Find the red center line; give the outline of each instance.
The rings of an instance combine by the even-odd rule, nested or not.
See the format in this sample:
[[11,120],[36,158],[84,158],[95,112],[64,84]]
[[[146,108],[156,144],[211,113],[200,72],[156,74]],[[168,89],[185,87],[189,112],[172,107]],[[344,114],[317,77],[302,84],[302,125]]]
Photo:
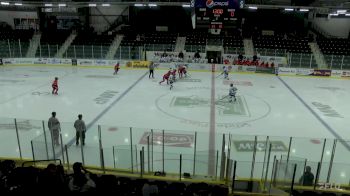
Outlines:
[[215,118],[215,64],[212,64],[212,68],[211,87],[211,97],[210,116],[210,125],[209,140],[209,144],[208,163],[208,174],[212,176],[216,175],[215,174],[215,149],[215,125],[216,127]]

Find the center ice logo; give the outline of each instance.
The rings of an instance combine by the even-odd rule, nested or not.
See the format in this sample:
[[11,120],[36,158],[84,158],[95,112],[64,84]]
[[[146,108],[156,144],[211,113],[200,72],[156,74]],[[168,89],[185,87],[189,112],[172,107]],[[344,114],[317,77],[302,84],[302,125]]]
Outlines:
[[[249,114],[248,113],[246,107],[247,107],[245,104],[244,97],[240,96],[237,96],[237,102],[233,104],[224,99],[221,99],[224,97],[219,97],[215,102],[216,107],[219,112],[220,115],[241,115],[245,116]],[[198,107],[210,107],[211,101],[210,103],[210,99],[203,99],[196,96],[192,96],[188,97],[174,97],[172,101],[171,106],[176,107],[185,107],[189,108]]]

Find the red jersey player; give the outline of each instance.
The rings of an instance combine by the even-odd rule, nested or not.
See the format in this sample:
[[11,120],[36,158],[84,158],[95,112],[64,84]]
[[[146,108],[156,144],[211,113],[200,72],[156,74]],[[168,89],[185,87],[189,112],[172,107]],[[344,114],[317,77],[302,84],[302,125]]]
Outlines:
[[175,69],[174,68],[171,72],[171,76],[172,76],[174,83],[176,79],[176,74],[177,70]]
[[186,77],[187,70],[186,72],[186,66],[181,65],[179,68],[179,72],[178,70],[179,74],[179,77],[182,78],[184,73]]
[[170,70],[165,74],[163,76],[163,80],[159,82],[159,84],[163,83],[166,79],[167,83],[168,84],[169,84],[168,80],[171,74],[171,70]]
[[55,77],[55,79],[52,84],[52,89],[53,87],[52,94],[58,95],[57,91],[58,93],[58,77]]
[[113,75],[116,75],[118,72],[120,68],[119,69],[119,65],[120,67],[119,62],[115,65],[114,69],[115,71]]

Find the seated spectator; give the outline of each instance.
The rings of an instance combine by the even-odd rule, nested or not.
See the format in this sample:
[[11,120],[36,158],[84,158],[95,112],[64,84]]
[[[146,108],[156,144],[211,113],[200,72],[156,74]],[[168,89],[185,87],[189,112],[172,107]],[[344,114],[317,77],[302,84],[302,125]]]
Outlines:
[[229,59],[224,59],[224,64],[229,65],[227,64],[231,64],[230,63]]
[[182,51],[178,54],[178,57],[181,59],[185,58],[184,57],[184,55]]
[[165,50],[161,57],[167,57],[168,56],[166,52]]
[[75,192],[88,192],[94,189],[96,186],[95,182],[91,179],[89,173],[82,165],[82,163],[77,162],[73,164],[73,169],[74,173],[71,178],[69,182],[69,187],[70,191]]
[[258,59],[257,55],[258,54],[254,53],[253,58],[253,62],[256,62]]
[[299,181],[300,184],[304,186],[312,186],[313,184],[314,179],[314,175],[311,171],[311,167],[310,166],[306,166],[304,174],[302,175]]
[[268,68],[266,67],[269,67],[269,63],[267,61],[264,66],[264,67]]
[[142,190],[143,196],[154,196],[158,195],[158,187],[153,183],[146,182],[143,187]]
[[260,65],[260,67],[264,67],[265,63],[263,60]]
[[194,55],[195,60],[196,59],[200,59],[201,57],[199,53],[200,51],[198,49],[197,51]]
[[40,188],[39,190],[44,193],[48,193],[55,192],[55,193],[60,192],[65,192],[64,171],[63,167],[61,166],[57,166],[54,164],[49,164],[46,169],[44,169],[39,176],[38,181],[39,186]]
[[243,56],[240,52],[238,56],[238,60],[242,61],[244,57]]
[[270,66],[272,68],[276,67],[275,66],[273,61]]
[[189,56],[188,59],[188,63],[192,63],[193,62],[191,56]]

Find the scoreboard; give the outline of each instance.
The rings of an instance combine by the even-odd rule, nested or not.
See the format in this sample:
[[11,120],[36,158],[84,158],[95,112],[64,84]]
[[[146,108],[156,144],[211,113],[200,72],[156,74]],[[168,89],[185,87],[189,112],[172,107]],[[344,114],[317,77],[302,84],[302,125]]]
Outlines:
[[221,29],[227,26],[231,26],[235,24],[237,19],[236,14],[236,10],[243,8],[244,4],[244,0],[195,0],[195,10],[196,22],[197,26],[201,26],[208,27],[212,29]]

